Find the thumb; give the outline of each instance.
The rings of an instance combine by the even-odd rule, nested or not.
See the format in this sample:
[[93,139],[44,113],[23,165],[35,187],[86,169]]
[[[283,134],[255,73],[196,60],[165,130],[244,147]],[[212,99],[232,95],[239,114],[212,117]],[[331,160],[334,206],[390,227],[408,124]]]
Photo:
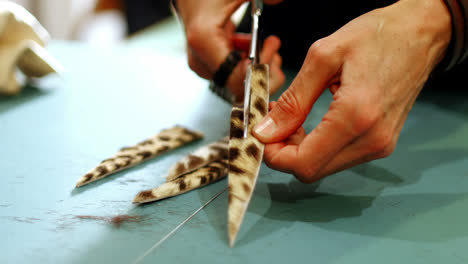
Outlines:
[[301,69],[288,89],[284,92],[268,114],[260,123],[255,126],[253,133],[259,140],[265,143],[272,143],[282,141],[294,133],[302,125],[315,102],[325,89],[332,77],[337,75],[341,66],[341,59],[328,47],[323,45],[321,41],[317,41],[311,46]]

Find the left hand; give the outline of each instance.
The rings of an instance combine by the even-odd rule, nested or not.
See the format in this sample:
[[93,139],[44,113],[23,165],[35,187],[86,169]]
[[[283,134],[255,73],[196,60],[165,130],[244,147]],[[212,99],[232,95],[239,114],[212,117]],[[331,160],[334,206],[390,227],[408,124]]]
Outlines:
[[[243,51],[244,57],[233,70],[227,80],[226,85],[231,91],[235,95],[239,98],[243,98],[244,86],[244,80],[247,67],[250,62],[246,55],[248,51],[251,37],[250,35],[235,32],[235,26],[229,17],[247,0],[205,0],[201,1],[185,0],[177,0],[177,4],[179,15],[184,24],[187,43],[187,55],[189,67],[201,77],[210,80],[231,51],[235,49]],[[279,38],[275,36],[270,36],[265,39],[260,50],[260,63],[270,64],[270,92],[273,93],[281,87],[285,80],[284,74],[281,69],[282,59],[278,52],[281,42]]]
[[[267,165],[275,169],[294,174],[299,180],[309,183],[336,172],[369,161],[385,157],[392,153],[407,116],[429,75],[443,56],[451,38],[451,26],[450,15],[442,0],[401,0],[391,6],[374,10],[355,19],[331,35],[314,43],[310,48],[302,67],[292,84],[276,103],[270,105],[271,111],[267,116],[256,128],[254,133],[259,140],[266,143],[264,158]],[[316,100],[328,86],[334,97],[329,109],[320,124],[307,136],[302,125]]]

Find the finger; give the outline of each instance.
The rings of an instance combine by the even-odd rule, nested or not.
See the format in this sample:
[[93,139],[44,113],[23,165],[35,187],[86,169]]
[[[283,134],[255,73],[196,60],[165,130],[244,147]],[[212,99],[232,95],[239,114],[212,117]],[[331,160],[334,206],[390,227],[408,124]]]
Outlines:
[[[290,173],[294,172],[287,166],[282,166],[280,167],[278,163],[274,162],[275,156],[290,157],[290,155],[282,155],[284,154],[277,155],[281,151],[285,153],[292,151],[297,150],[297,146],[303,141],[306,136],[305,129],[301,127],[283,142],[274,143],[270,144],[266,144],[264,150],[264,158],[265,162],[268,166],[280,171]],[[270,108],[275,106],[276,102],[272,101],[269,105]],[[273,161],[272,164],[268,161]],[[287,164],[287,162],[284,163]]]
[[[336,172],[344,170],[366,162],[387,157],[392,154],[396,146],[399,136],[409,112],[410,107],[402,109],[396,116],[400,116],[400,118],[395,119],[391,118],[389,114],[378,110],[380,108],[376,107],[376,109],[370,109],[371,113],[376,113],[374,119],[376,124],[371,126],[363,135],[355,140],[348,146],[342,149],[337,155],[333,157],[325,167],[318,173],[317,178],[321,178]],[[414,103],[415,97],[413,98],[407,98],[407,103],[411,105]]]
[[270,111],[275,107],[276,103],[276,101],[270,101],[269,106],[269,111]]
[[232,24],[231,20],[229,19],[231,16],[245,0],[236,0],[231,2],[219,11],[223,14],[211,21],[207,22],[206,18],[200,17],[188,25],[186,29],[188,46],[197,54],[200,59],[201,57],[213,75],[224,61],[233,47],[231,41],[235,27]]
[[281,68],[282,62],[282,58],[279,54],[275,54],[275,55],[272,60],[272,64],[280,66],[278,67]]
[[251,34],[243,33],[237,33],[232,36],[232,41],[234,48],[234,49],[243,51],[248,52],[250,48],[251,36]]
[[306,136],[306,133],[304,128],[302,127],[300,127],[296,132],[287,138],[284,142],[289,145],[298,145],[303,141]]
[[286,78],[284,73],[281,69],[282,61],[281,56],[277,54],[276,53],[270,64],[270,79],[269,83],[270,85],[269,89],[270,95],[273,94],[281,88],[285,82]]
[[[285,141],[276,143],[266,144],[264,150],[264,160],[267,166],[276,170],[288,173],[294,173],[293,167],[289,165],[293,162],[296,162],[297,158],[295,155],[297,153],[297,149],[299,145],[304,139],[306,135],[305,131],[302,127],[299,129],[289,137]],[[281,158],[281,162],[277,161]]]
[[212,74],[208,66],[203,62],[201,58],[189,48],[187,50],[187,55],[189,67],[198,75],[201,77],[206,79],[211,78]]
[[341,59],[338,53],[338,49],[335,49],[323,40],[319,40],[311,46],[301,69],[289,88],[280,97],[275,108],[255,127],[254,134],[260,141],[267,143],[278,142],[286,138],[297,130],[303,123],[311,109],[314,103],[323,91],[331,78],[340,70],[341,64]]
[[338,90],[340,88],[341,82],[341,78],[340,73],[337,73],[329,82],[329,89],[332,94],[335,94]]
[[342,149],[336,156],[332,158],[326,166],[317,174],[316,179],[319,179],[329,175],[355,166],[370,161],[387,157],[394,151],[399,135],[403,123],[398,125],[395,130],[377,125],[349,145]]
[[[270,36],[264,41],[260,55],[260,63],[269,64],[273,58],[275,54],[277,54],[282,42],[280,40],[277,36]],[[234,46],[234,49],[238,50],[247,51],[247,53],[250,49],[251,41],[251,34],[241,33],[237,33],[232,36],[232,42]]]
[[335,94],[338,90],[340,86],[340,84],[336,83],[335,84],[331,84],[329,89],[332,94]]
[[224,30],[225,32],[228,37],[228,38],[232,38],[235,33],[234,33],[236,29],[236,25],[230,20],[226,22],[225,21]]
[[[387,157],[392,154],[397,144],[398,139],[408,114],[410,108],[406,108],[396,115],[401,117],[396,119],[390,118],[388,114],[380,113],[380,118],[376,118],[381,121],[375,125],[367,132],[349,146],[345,148],[325,166],[319,174],[318,177],[324,177],[333,173],[370,161]],[[414,102],[415,98],[407,98],[408,103],[412,105]]]
[[[350,146],[374,126],[381,114],[374,110],[375,103],[368,99],[373,97],[363,97],[361,92],[365,92],[367,90],[355,88],[352,93],[341,92],[336,94],[329,110],[320,123],[310,134],[306,136],[298,146],[285,145],[272,156],[268,162],[273,168],[277,167],[293,173],[300,180],[304,182],[312,182],[322,177],[325,173],[319,173],[326,170],[331,171],[350,160],[356,159],[353,155],[357,157],[361,156],[366,156],[362,149],[356,153],[350,153],[357,150],[352,148],[348,154],[342,156],[331,165],[328,164],[346,148]],[[347,88],[341,87],[340,91]],[[325,166],[331,166],[327,170]]]
[[245,76],[247,69],[250,64],[250,59],[249,61],[246,57],[245,59],[241,60],[238,64],[233,70],[227,81],[227,85],[233,94],[238,98],[243,98],[244,90],[244,82]]
[[[227,84],[230,88],[232,93],[239,98],[243,98],[244,88],[244,84],[245,74],[250,61],[246,58],[239,63],[235,68],[228,79]],[[260,56],[261,63],[268,63],[273,62],[273,58],[277,55],[281,43],[278,37],[274,36],[269,36],[264,42]],[[278,90],[280,85],[284,82],[284,74],[281,72],[279,63],[282,61],[276,57],[275,65],[271,65],[273,70],[277,76],[276,79],[272,79],[269,84],[273,89],[274,91]],[[237,41],[241,42],[244,41],[240,35],[236,36]]]
[[285,81],[285,76],[281,69],[282,59],[278,52],[281,46],[281,42],[279,38],[275,36],[270,36],[265,39],[260,56],[260,63],[269,65],[269,86],[270,94],[272,94],[281,88]]
[[281,42],[279,38],[275,36],[270,36],[265,39],[260,54],[260,63],[262,63],[269,64],[272,60],[274,56],[274,55],[278,54],[281,44]]

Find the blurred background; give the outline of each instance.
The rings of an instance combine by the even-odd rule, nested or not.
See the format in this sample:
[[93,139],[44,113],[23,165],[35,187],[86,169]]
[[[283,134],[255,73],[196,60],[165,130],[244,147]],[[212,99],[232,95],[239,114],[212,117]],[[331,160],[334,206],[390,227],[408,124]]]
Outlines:
[[170,5],[170,0],[79,0],[11,0],[23,6],[35,16],[49,32],[54,39],[75,40],[107,45],[121,40],[171,16]]

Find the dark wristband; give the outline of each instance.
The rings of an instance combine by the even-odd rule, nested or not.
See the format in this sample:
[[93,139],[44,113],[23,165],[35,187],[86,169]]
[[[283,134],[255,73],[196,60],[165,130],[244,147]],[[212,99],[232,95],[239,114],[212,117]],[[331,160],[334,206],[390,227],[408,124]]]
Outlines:
[[464,42],[463,49],[461,57],[458,62],[458,64],[462,63],[463,62],[467,59],[468,55],[468,0],[458,0],[461,10],[463,18],[464,24]]
[[229,103],[233,103],[236,102],[236,96],[234,96],[226,85],[226,83],[233,70],[242,59],[241,53],[238,51],[231,51],[219,68],[214,74],[213,79],[210,83],[209,89],[217,95]]
[[226,83],[233,70],[242,59],[241,53],[238,51],[231,51],[219,68],[214,74],[213,79],[210,83],[209,89],[217,95],[229,103],[233,104],[236,100],[236,97],[231,93],[228,87],[226,87]]
[[213,81],[216,85],[221,87],[226,85],[226,83],[233,70],[241,60],[242,58],[241,53],[238,51],[231,51],[225,60],[220,66],[213,76]]
[[464,24],[462,16],[460,7],[457,0],[444,0],[446,6],[450,13],[451,17],[451,22],[452,26],[451,28],[452,32],[452,36],[444,58],[440,64],[438,68],[443,71],[447,71],[455,66],[462,53],[463,46],[464,42]]
[[440,63],[440,68],[444,70],[449,70],[458,64],[462,63],[468,56],[468,0],[444,0],[445,3],[451,15],[452,27],[452,38],[450,43],[447,49],[446,54],[444,60]]

